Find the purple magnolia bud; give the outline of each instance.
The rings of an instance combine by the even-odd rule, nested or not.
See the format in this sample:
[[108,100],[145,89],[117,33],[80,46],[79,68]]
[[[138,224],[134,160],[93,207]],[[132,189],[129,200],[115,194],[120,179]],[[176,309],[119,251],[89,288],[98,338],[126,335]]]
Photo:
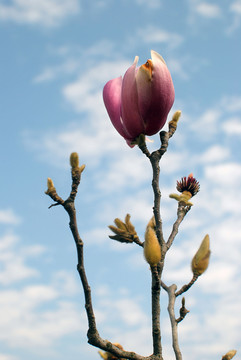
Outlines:
[[130,147],[135,146],[131,143],[141,134],[148,135],[155,135],[164,126],[169,112],[173,104],[175,95],[174,87],[170,73],[163,58],[156,52],[151,50],[151,60],[147,60],[145,64],[136,69],[138,57],[136,57],[133,64],[126,72],[123,78],[121,77],[111,80],[104,86],[103,93],[103,97],[106,108],[113,125],[120,134],[127,142]]

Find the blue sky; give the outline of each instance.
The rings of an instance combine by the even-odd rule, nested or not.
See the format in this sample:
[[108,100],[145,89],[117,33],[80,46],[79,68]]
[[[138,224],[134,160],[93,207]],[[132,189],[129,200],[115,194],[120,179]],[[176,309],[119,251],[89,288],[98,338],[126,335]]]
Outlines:
[[[161,0],[40,0],[0,0],[0,31],[1,51],[0,84],[1,142],[0,269],[0,360],[79,359],[94,360],[99,358],[97,350],[86,343],[87,327],[83,304],[83,293],[76,270],[75,247],[68,228],[68,219],[62,208],[58,207],[47,210],[52,201],[45,194],[47,177],[51,177],[60,195],[67,198],[70,187],[69,155],[73,150],[79,153],[81,163],[86,164],[76,202],[80,233],[85,243],[87,272],[92,289],[98,327],[102,337],[122,344],[126,350],[133,350],[144,355],[151,354],[150,303],[150,273],[139,246],[113,243],[108,237],[108,227],[116,216],[122,218],[129,212],[141,238],[152,212],[151,172],[149,164],[138,148],[130,149],[112,127],[102,101],[102,88],[108,80],[124,74],[136,55],[140,56],[139,64],[146,63],[152,48],[164,57],[172,75],[176,96],[170,117],[177,108],[183,112],[178,129],[161,164],[162,214],[166,239],[175,220],[177,203],[167,196],[175,190],[176,180],[193,172],[201,186],[201,192],[193,199],[194,205],[181,226],[176,242],[167,257],[163,280],[169,285],[174,282],[180,287],[191,279],[190,262],[205,234],[210,233],[212,255],[209,269],[186,295],[186,306],[191,312],[179,326],[180,344],[184,359],[221,359],[221,355],[234,347],[240,354],[241,310],[241,278],[240,274],[241,240],[241,159],[240,152],[241,130],[241,73],[240,68],[241,0],[204,1],[200,0],[167,1]],[[170,328],[166,312],[166,294],[163,292],[162,305],[164,360],[173,359],[170,336]],[[158,136],[153,136],[152,150],[159,146]],[[176,314],[180,307],[177,301]]]

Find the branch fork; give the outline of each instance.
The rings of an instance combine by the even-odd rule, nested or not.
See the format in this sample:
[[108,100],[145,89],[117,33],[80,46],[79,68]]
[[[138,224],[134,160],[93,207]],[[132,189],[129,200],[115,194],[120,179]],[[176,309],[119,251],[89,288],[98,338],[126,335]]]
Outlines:
[[[209,246],[209,237],[205,237],[198,251],[195,255],[192,262],[193,277],[188,284],[184,285],[177,291],[177,286],[174,284],[168,287],[162,280],[162,275],[166,253],[171,248],[179,229],[180,225],[191,208],[192,204],[188,201],[199,189],[199,183],[190,174],[188,178],[183,178],[178,184],[177,189],[183,194],[171,196],[178,201],[177,216],[167,241],[164,239],[160,209],[161,193],[159,186],[160,168],[160,160],[167,150],[170,138],[174,135],[181,112],[177,110],[169,124],[168,131],[161,131],[160,134],[161,145],[159,149],[150,153],[146,145],[145,136],[141,134],[135,141],[144,155],[149,159],[152,169],[152,185],[154,197],[153,217],[148,223],[144,241],[141,240],[136,232],[134,225],[131,223],[129,214],[127,214],[124,221],[117,218],[114,220],[115,226],[111,225],[109,227],[114,234],[109,238],[124,243],[135,243],[144,249],[144,254],[147,261],[150,265],[151,275],[152,321],[153,354],[149,356],[143,356],[136,353],[124,350],[121,345],[103,339],[98,332],[96,322],[94,310],[92,304],[91,290],[85,270],[84,261],[84,243],[79,234],[76,216],[75,201],[82,174],[86,165],[79,166],[79,158],[77,153],[72,153],[70,157],[72,184],[69,197],[65,200],[60,197],[57,192],[52,180],[48,177],[46,194],[55,202],[49,208],[60,205],[65,209],[69,216],[69,226],[73,236],[76,245],[78,262],[77,269],[80,277],[84,292],[85,300],[85,306],[88,322],[88,329],[87,333],[88,343],[104,351],[99,352],[100,356],[105,360],[127,359],[132,360],[163,360],[162,349],[160,319],[160,303],[161,287],[168,295],[168,310],[172,331],[172,343],[176,360],[182,360],[182,356],[179,345],[178,338],[178,324],[184,320],[189,311],[185,306],[185,297],[182,298],[182,305],[179,311],[179,317],[175,318],[175,302],[177,297],[188,291],[198,278],[206,269],[208,265],[210,253]],[[236,354],[236,350],[232,350],[223,356],[222,360],[229,360]],[[161,253],[157,256],[158,250]]]

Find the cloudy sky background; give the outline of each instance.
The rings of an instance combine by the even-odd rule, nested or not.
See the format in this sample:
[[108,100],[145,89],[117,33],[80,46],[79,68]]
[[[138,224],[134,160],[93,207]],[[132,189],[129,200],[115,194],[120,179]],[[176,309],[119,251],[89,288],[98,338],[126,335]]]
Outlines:
[[[143,258],[141,248],[135,245],[116,244],[108,238],[108,227],[116,216],[122,218],[129,212],[141,239],[152,212],[151,170],[148,161],[137,148],[130,149],[112,127],[102,102],[102,88],[109,79],[122,75],[132,63],[135,55],[139,55],[141,65],[150,57],[150,50],[154,49],[164,57],[172,75],[176,93],[175,102],[170,117],[177,108],[183,111],[177,131],[161,164],[162,214],[166,239],[175,220],[177,203],[167,195],[175,191],[176,180],[193,172],[201,186],[201,192],[193,199],[194,205],[184,221],[174,244],[167,256],[164,280],[168,286],[175,282],[179,288],[191,279],[190,262],[205,234],[210,233],[212,255],[210,267],[186,295],[186,306],[191,311],[179,327],[180,344],[184,359],[221,359],[221,355],[233,348],[241,352],[240,338],[241,328],[241,159],[240,152],[241,130],[241,73],[240,69],[241,0],[198,1],[130,0],[0,0],[0,37],[1,45],[0,90],[1,142],[0,267],[0,360],[80,359],[94,360],[99,358],[97,350],[86,343],[87,326],[82,290],[76,270],[76,258],[75,247],[68,228],[68,219],[62,208],[57,207],[47,210],[52,200],[45,195],[47,177],[52,177],[59,194],[64,198],[68,196],[70,186],[69,155],[73,150],[79,153],[81,163],[86,163],[76,203],[80,233],[85,243],[87,273],[92,290],[99,332],[102,337],[122,344],[126,350],[132,350],[147,356],[152,352],[150,308],[150,272]],[[163,291],[162,304],[162,334],[165,360],[174,359],[171,345],[169,320],[166,313],[167,297]],[[151,149],[159,148],[158,136],[154,136]],[[176,309],[177,317],[181,299],[178,299]]]

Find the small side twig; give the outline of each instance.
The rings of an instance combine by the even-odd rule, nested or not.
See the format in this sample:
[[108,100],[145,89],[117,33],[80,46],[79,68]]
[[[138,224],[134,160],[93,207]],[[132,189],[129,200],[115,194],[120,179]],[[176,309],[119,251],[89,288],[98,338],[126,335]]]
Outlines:
[[189,290],[189,289],[195,282],[198,278],[198,275],[195,274],[195,276],[194,274],[191,280],[188,284],[184,285],[183,285],[181,289],[175,293],[176,298],[177,297],[179,296],[188,290]]
[[172,244],[178,232],[180,224],[181,224],[184,218],[188,212],[191,208],[192,207],[188,206],[183,202],[179,202],[178,205],[177,214],[177,218],[174,224],[173,225],[172,231],[168,239],[166,246],[167,251],[168,251]]
[[182,305],[179,311],[180,315],[178,319],[175,321],[178,323],[182,321],[186,316],[189,312],[190,311],[186,309],[185,304],[185,299],[183,296],[182,301]]

